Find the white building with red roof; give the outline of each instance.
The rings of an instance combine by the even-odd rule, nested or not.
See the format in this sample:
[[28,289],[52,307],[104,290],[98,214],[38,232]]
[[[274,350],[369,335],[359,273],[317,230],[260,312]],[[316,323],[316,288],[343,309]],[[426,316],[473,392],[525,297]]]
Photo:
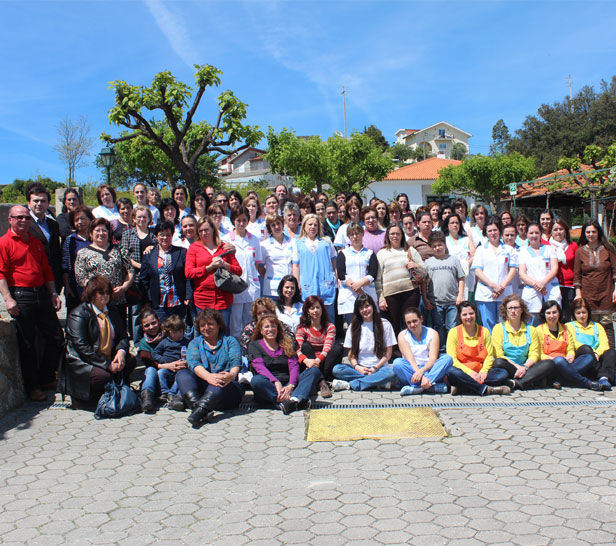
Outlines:
[[375,182],[369,185],[366,195],[370,198],[373,194],[386,202],[393,200],[398,193],[406,193],[409,200],[409,205],[411,209],[427,203],[437,196],[432,191],[432,185],[439,177],[440,170],[451,165],[459,165],[462,161],[433,157],[425,160],[403,166],[392,171],[381,181]]
[[425,148],[426,154],[430,154],[439,157],[449,159],[454,144],[459,143],[464,144],[468,154],[469,150],[469,140],[472,135],[446,122],[442,121],[422,129],[400,129],[395,133],[396,139],[396,143],[406,145],[414,149],[421,148]]

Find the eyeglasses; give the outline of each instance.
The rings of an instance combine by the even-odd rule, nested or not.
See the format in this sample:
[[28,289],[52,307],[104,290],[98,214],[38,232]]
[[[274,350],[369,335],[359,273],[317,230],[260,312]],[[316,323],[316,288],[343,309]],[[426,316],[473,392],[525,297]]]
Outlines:
[[17,215],[15,216],[11,216],[9,217],[15,219],[20,220],[30,220],[32,219],[31,216],[27,215]]
[[507,307],[507,311],[517,311],[521,310],[521,308],[520,306],[516,306],[514,307]]

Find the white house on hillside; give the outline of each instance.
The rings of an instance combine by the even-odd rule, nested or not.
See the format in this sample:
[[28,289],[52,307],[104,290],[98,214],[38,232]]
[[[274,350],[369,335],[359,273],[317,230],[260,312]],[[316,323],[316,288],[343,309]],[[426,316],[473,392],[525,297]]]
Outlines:
[[268,181],[268,187],[272,187],[281,183],[288,184],[288,177],[272,173],[269,164],[264,158],[265,150],[254,148],[248,148],[237,153],[222,159],[218,164],[217,174],[228,186],[237,186],[253,182],[264,180]]
[[466,146],[467,152],[470,150],[468,142],[472,135],[446,122],[442,121],[420,130],[410,129],[399,129],[395,134],[397,143],[404,144],[414,149],[425,147],[427,152],[441,158],[451,159],[451,152],[452,148],[455,143],[461,143]]

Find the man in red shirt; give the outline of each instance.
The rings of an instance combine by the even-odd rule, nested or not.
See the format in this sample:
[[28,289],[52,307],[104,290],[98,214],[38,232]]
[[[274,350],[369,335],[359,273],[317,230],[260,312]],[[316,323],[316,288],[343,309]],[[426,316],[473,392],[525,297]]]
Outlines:
[[[4,299],[7,310],[16,322],[22,372],[25,389],[31,400],[38,401],[45,400],[46,396],[43,390],[55,390],[55,374],[64,344],[64,338],[56,313],[62,306],[55,287],[54,276],[41,241],[28,232],[32,218],[25,206],[13,206],[9,212],[9,229],[5,235],[0,238],[0,293]],[[36,346],[36,335],[37,331],[44,341],[44,350],[38,360]]]

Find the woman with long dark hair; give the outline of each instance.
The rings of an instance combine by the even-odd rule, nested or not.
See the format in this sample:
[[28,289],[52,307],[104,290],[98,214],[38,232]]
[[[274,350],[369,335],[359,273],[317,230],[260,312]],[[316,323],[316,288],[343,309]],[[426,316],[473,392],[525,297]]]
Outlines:
[[280,321],[290,327],[293,332],[297,330],[302,312],[302,300],[301,291],[297,279],[292,275],[285,275],[280,281],[278,286],[277,315]]
[[553,212],[549,209],[544,209],[539,215],[537,223],[540,225],[541,235],[541,240],[542,244],[548,244],[549,240],[551,236],[551,231],[554,220],[554,216]]
[[321,380],[319,385],[321,396],[325,398],[331,397],[331,391],[327,382],[333,378],[332,372],[334,365],[342,361],[343,349],[341,344],[336,344],[336,331],[335,324],[330,321],[326,307],[319,296],[312,295],[305,299],[299,324],[296,333],[296,340],[299,348],[298,353],[298,360],[301,365],[307,368],[314,367],[320,368],[325,379]]
[[570,234],[570,228],[566,221],[558,217],[554,222],[552,226],[552,234],[549,242],[556,254],[558,262],[558,270],[557,277],[561,293],[562,307],[565,320],[568,320],[571,316],[571,304],[575,297],[575,289],[573,285],[574,277],[574,267],[575,257],[578,247],[577,243],[572,240]]
[[609,340],[610,348],[614,348],[614,333],[612,315],[616,307],[616,252],[608,240],[599,224],[595,219],[585,223],[582,227],[582,231],[579,241],[579,247],[576,253],[574,263],[574,286],[576,290],[576,298],[585,298],[589,304],[592,314],[592,320],[599,323],[604,327]]
[[391,383],[395,376],[393,369],[388,363],[392,353],[392,349],[396,342],[394,331],[391,324],[386,320],[381,318],[375,302],[368,294],[360,294],[355,301],[351,322],[345,336],[344,347],[349,349],[349,364],[337,364],[333,370],[334,379],[332,386],[335,391],[348,389],[357,390],[363,390],[386,385]]

